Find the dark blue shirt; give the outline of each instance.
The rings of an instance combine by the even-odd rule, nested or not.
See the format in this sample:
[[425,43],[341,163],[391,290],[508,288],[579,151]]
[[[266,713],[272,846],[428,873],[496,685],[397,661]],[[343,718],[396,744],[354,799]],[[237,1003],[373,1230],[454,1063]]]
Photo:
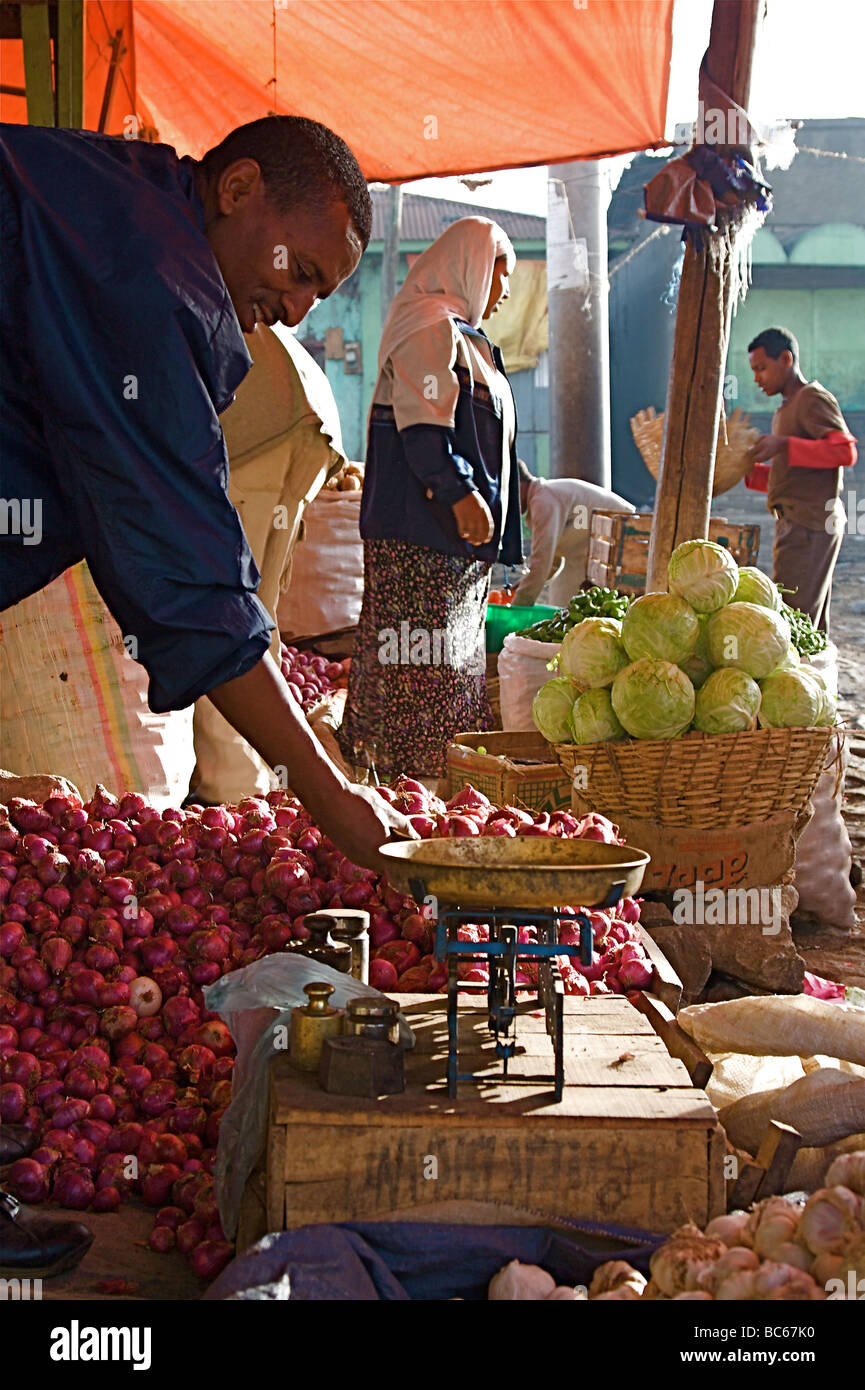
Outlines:
[[138,657],[150,675],[150,705],[155,712],[184,707],[216,685],[249,671],[268,648],[272,623],[256,595],[259,576],[237,515],[227,496],[228,462],[219,417],[251,365],[240,326],[204,231],[204,212],[194,185],[195,162],[166,146],[77,132],[3,124],[0,128],[0,341],[3,413],[0,422],[0,498],[41,501],[41,538],[36,545],[19,536],[0,533],[0,611],[33,593],[83,557],[125,637],[136,638]]

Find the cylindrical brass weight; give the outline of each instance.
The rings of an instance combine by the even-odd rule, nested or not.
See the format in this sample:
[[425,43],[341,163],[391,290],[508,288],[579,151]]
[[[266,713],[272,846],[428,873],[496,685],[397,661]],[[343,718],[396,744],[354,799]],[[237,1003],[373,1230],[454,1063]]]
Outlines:
[[370,914],[364,909],[328,909],[328,914],[332,916],[331,936],[336,940],[350,945],[352,955],[351,964],[351,975],[363,984],[369,984],[369,938]]
[[311,982],[303,987],[310,1003],[292,1009],[290,1025],[290,1063],[299,1070],[313,1072],[318,1070],[322,1050],[325,1040],[340,1036],[343,1030],[344,1012],[329,1005],[328,1001],[334,986],[323,982]]

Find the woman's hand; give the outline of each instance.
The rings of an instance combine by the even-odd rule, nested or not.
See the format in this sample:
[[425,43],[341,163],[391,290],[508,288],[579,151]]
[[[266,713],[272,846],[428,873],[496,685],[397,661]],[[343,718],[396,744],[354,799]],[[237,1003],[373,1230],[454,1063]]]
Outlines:
[[492,539],[494,528],[492,515],[485,501],[477,491],[473,491],[453,505],[452,509],[461,538],[474,546],[484,545]]

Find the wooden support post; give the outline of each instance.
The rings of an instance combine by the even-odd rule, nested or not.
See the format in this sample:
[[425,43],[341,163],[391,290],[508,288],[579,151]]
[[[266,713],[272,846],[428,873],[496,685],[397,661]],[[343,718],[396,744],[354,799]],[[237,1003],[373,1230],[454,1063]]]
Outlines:
[[54,96],[52,82],[52,61],[48,4],[43,0],[36,3],[22,3],[20,12],[26,87],[28,125],[51,127],[55,125]]
[[58,9],[57,20],[56,66],[57,84],[57,123],[59,127],[79,129],[83,126],[83,70],[84,32],[83,27],[84,5],[83,0],[63,0]]
[[381,319],[384,326],[397,287],[402,219],[403,193],[402,185],[393,185],[388,188],[386,205],[381,274]]
[[[678,300],[673,354],[666,406],[661,475],[658,485],[648,563],[647,592],[666,591],[669,555],[683,540],[707,536],[713,484],[714,462],[723,393],[723,374],[729,340],[732,292],[729,270],[730,245],[724,237],[708,235],[701,251],[687,243]],[[741,107],[748,107],[754,48],[763,0],[715,0],[706,66],[709,77]]]

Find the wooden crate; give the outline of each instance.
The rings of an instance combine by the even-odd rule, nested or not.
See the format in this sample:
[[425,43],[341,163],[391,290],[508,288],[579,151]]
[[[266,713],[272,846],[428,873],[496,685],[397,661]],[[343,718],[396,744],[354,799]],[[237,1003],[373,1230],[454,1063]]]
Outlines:
[[[587,575],[591,582],[602,587],[614,588],[627,593],[640,594],[645,591],[649,544],[653,517],[652,513],[623,514],[618,512],[594,511],[592,517]],[[709,528],[709,539],[730,549],[738,565],[756,565],[760,541],[760,526],[738,525],[721,518],[711,517]]]
[[396,1212],[423,1221],[434,1207],[477,1199],[525,1209],[543,1218],[581,1218],[667,1233],[689,1218],[701,1225],[724,1211],[723,1135],[708,1097],[692,1085],[684,1064],[671,1056],[647,1019],[620,996],[566,999],[566,1087],[562,1104],[552,1102],[549,1080],[531,1080],[552,1071],[552,1051],[535,1001],[521,1005],[517,1036],[523,1051],[511,1060],[508,1083],[503,1084],[483,1008],[467,997],[461,1000],[461,1068],[490,1072],[488,1083],[461,1083],[459,1099],[450,1100],[445,1085],[447,1039],[446,1000],[437,994],[396,996],[416,1035],[416,1049],[406,1056],[407,1092],[373,1102],[324,1094],[315,1078],[293,1071],[284,1053],[273,1060],[263,1213],[260,1188],[250,1191],[239,1235],[240,1249],[264,1233],[312,1223],[383,1219]]
[[571,780],[558,761],[554,748],[536,730],[518,731],[493,730],[481,733],[457,733],[447,748],[447,775],[450,796],[455,796],[468,782],[497,805],[513,805],[533,812],[568,810],[570,806]]

